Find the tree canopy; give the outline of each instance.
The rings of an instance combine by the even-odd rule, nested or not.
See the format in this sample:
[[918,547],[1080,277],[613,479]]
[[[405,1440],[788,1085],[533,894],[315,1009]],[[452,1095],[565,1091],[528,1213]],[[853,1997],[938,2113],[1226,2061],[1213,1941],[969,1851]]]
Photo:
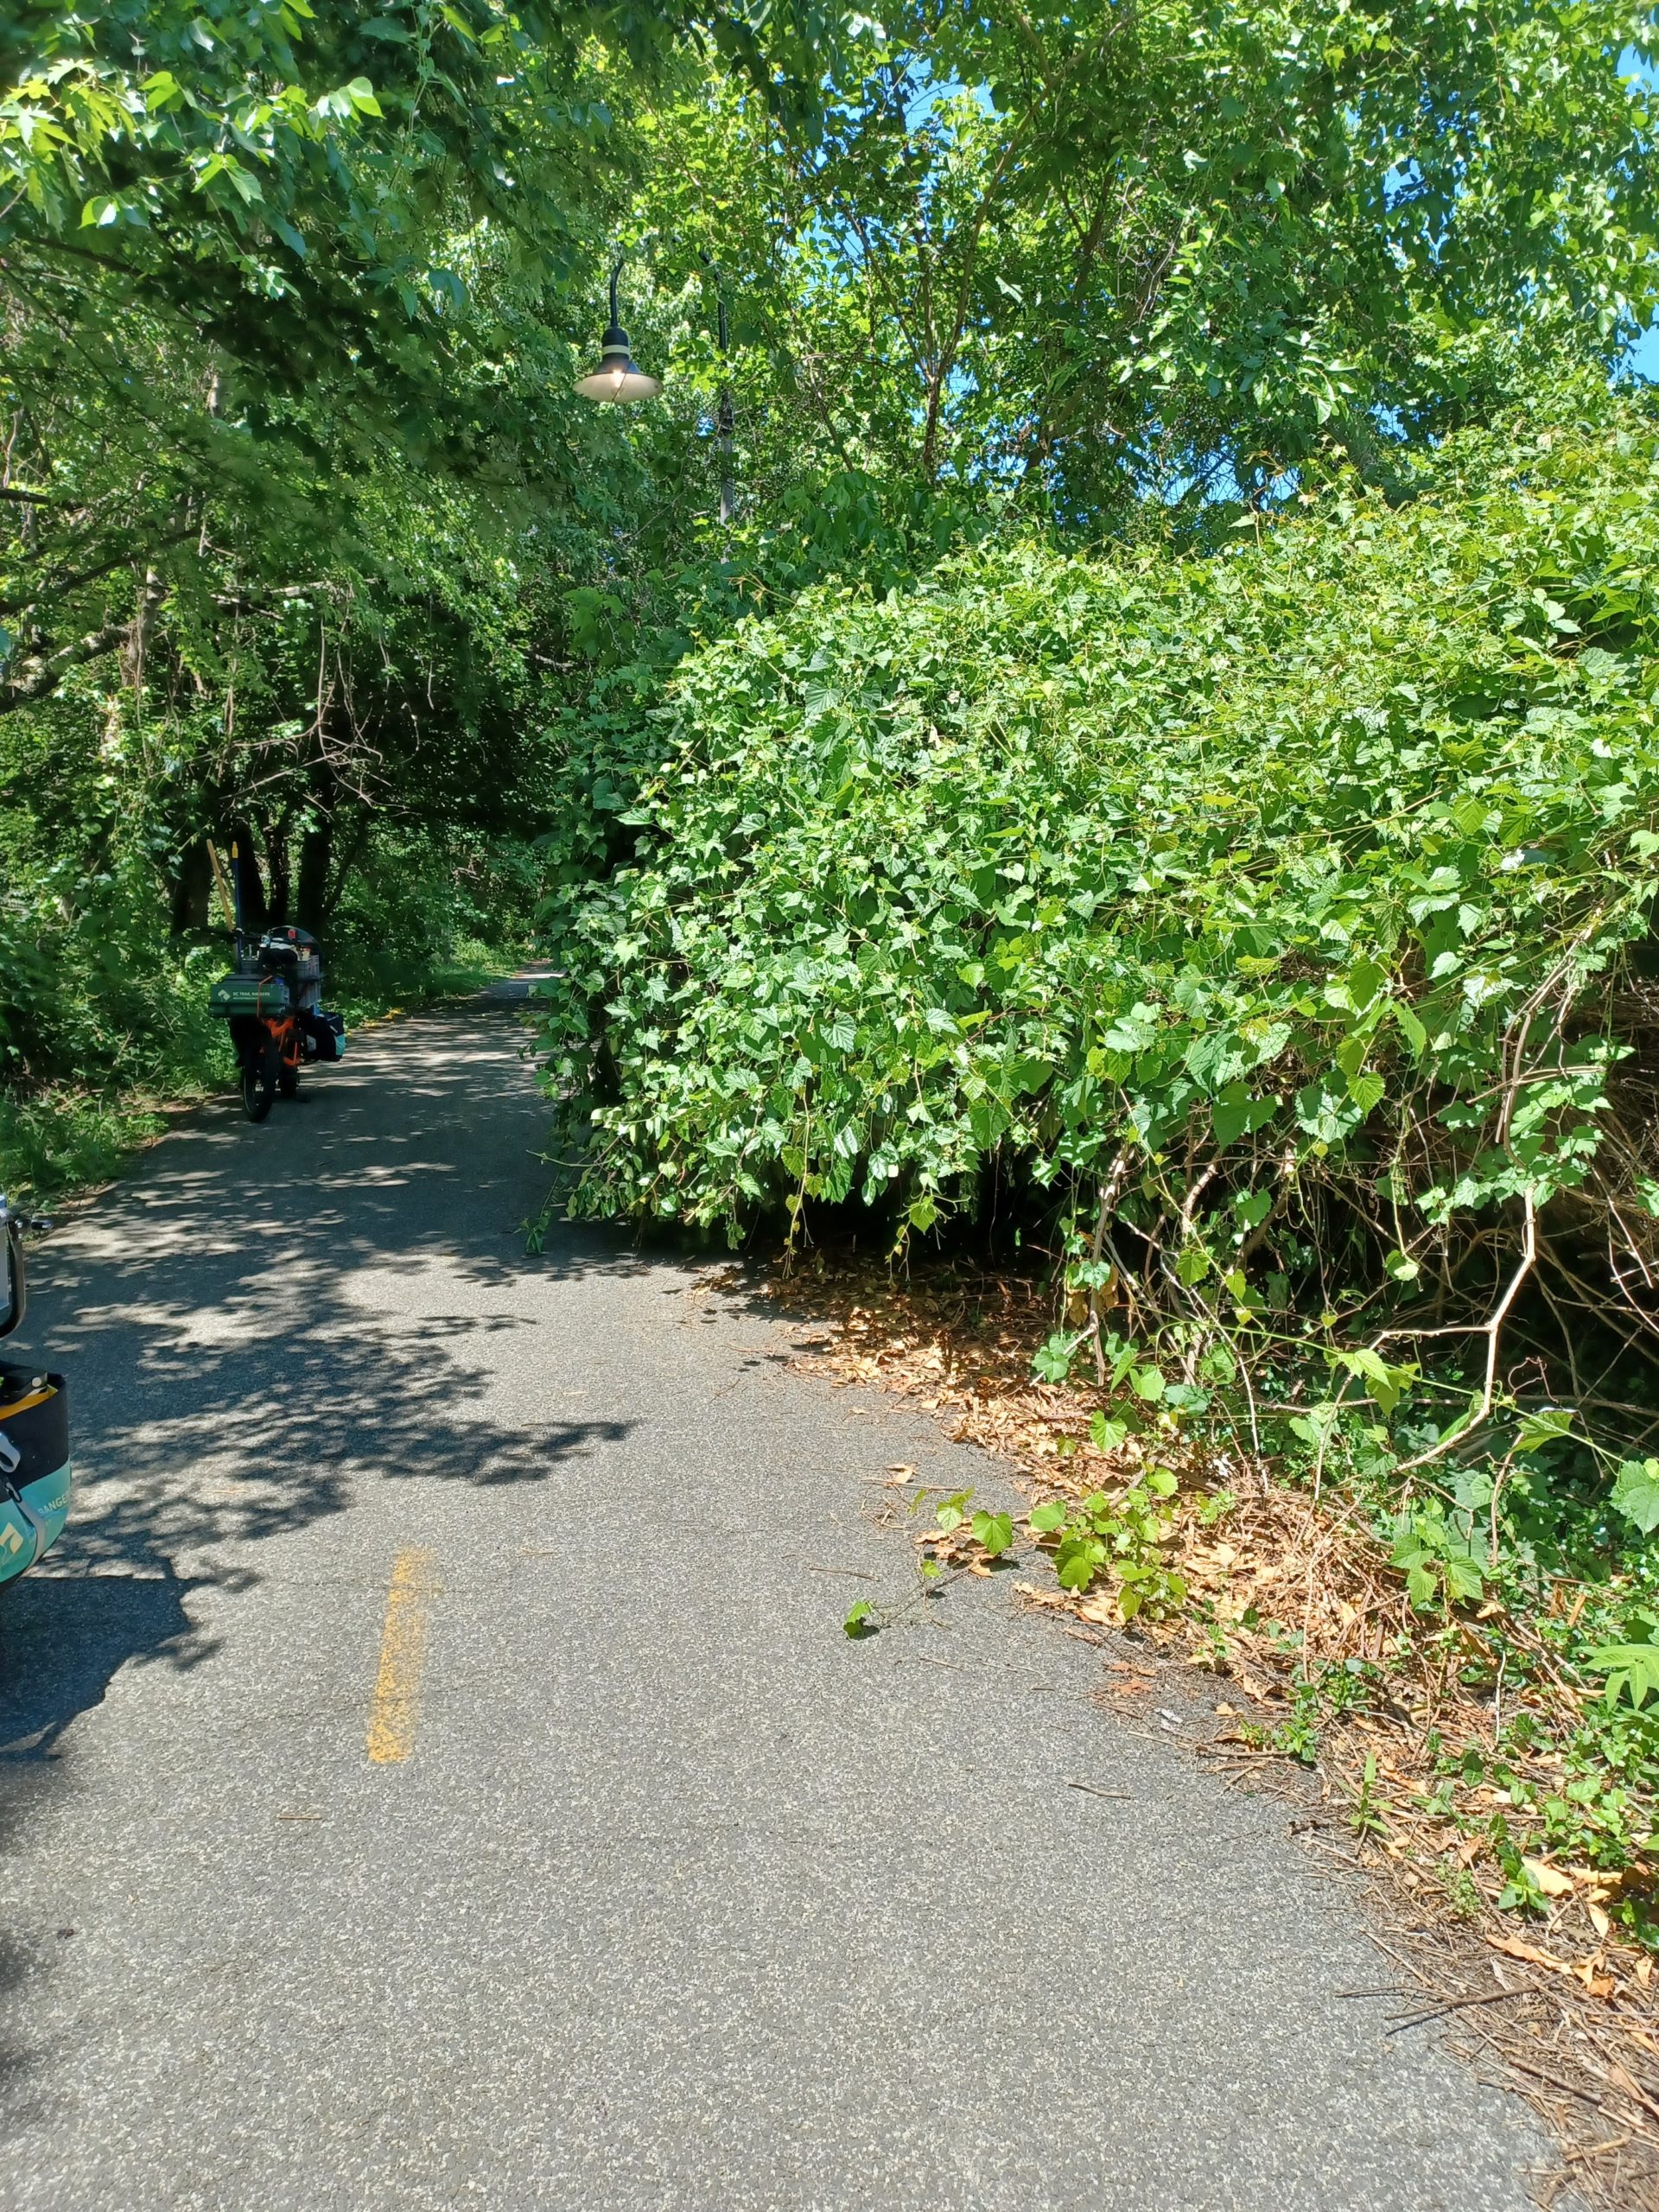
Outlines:
[[[530,871],[563,880],[626,852],[626,810],[658,742],[652,708],[680,658],[829,579],[906,589],[953,552],[1035,531],[1067,550],[1163,543],[1199,552],[1345,474],[1402,499],[1441,439],[1512,410],[1540,361],[1608,374],[1656,296],[1648,15],[1621,5],[1198,4],[890,10],[881,21],[818,4],[507,7],[491,0],[117,3],[15,10],[0,32],[0,803],[11,808],[10,912],[29,937],[67,851],[84,884],[121,877],[185,932],[209,918],[212,853],[232,836],[258,855],[271,907],[327,923],[416,838],[429,867],[458,836],[537,853]],[[631,416],[575,397],[616,256],[638,350],[668,377],[663,399]],[[721,392],[735,396],[738,514],[717,520]]]

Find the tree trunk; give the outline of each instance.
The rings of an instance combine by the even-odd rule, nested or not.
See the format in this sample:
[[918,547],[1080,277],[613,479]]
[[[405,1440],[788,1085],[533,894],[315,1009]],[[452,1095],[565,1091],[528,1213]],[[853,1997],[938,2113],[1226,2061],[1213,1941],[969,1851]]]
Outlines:
[[316,817],[304,831],[301,844],[297,885],[296,918],[301,925],[320,938],[322,934],[333,843],[333,824],[327,816]]
[[288,842],[289,816],[285,813],[280,823],[269,833],[266,842],[269,922],[273,925],[284,925],[290,918],[290,880]]
[[335,853],[333,880],[324,901],[323,919],[331,925],[343,899],[346,887],[354,873],[367,842],[374,818],[372,810],[365,806],[357,810],[349,830]]
[[257,850],[251,828],[245,820],[233,823],[233,840],[236,855],[234,868],[235,887],[239,895],[241,925],[245,931],[257,935],[269,925],[270,915],[257,859]]
[[205,841],[199,841],[187,849],[173,889],[170,925],[175,936],[205,930],[208,925],[212,885],[212,868]]
[[129,626],[121,655],[123,680],[135,691],[142,688],[147,645],[154,618],[166,594],[166,584],[154,567],[146,568],[133,620]]

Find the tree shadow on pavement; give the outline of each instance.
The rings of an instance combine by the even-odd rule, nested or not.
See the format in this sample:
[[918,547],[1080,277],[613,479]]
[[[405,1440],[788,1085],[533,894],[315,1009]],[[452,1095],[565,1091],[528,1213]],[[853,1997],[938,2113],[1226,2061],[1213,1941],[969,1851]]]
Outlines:
[[20,1579],[0,1593],[0,1764],[49,1758],[61,1731],[79,1713],[100,1703],[118,1670],[130,1660],[167,1655],[177,1665],[197,1664],[213,1647],[194,1630],[182,1602],[188,1586],[171,1574],[42,1574]]
[[[250,1126],[233,1099],[217,1100],[180,1123],[120,1182],[73,1215],[34,1255],[29,1319],[14,1348],[67,1373],[76,1488],[68,1529],[41,1569],[0,1591],[0,1849],[20,1855],[23,1834],[50,1803],[72,1818],[79,1780],[78,1717],[101,1705],[123,1668],[149,1664],[179,1672],[208,1664],[234,1630],[235,1610],[216,1606],[211,1630],[192,1619],[193,1593],[232,1597],[270,1577],[328,1573],[328,1525],[374,1484],[442,1484],[455,1494],[555,1483],[574,1460],[621,1442],[633,1422],[601,1416],[574,1366],[553,1292],[587,1279],[645,1270],[620,1239],[563,1234],[532,1256],[522,1232],[543,1199],[547,1103],[524,1074],[520,1022],[511,1007],[472,1006],[407,1020],[354,1039],[352,1059],[308,1081],[308,1108]],[[0,2064],[8,2131],[28,2122],[33,2082],[50,2082],[52,2051],[29,2031],[29,1988],[63,1950],[49,1920],[0,1953]],[[501,1391],[505,1363],[548,1376],[546,1390]]]
[[620,1440],[632,1425],[550,1404],[549,1419],[532,1429],[499,1420],[489,1408],[499,1338],[507,1332],[537,1357],[525,1280],[635,1273],[648,1265],[613,1238],[563,1235],[529,1255],[522,1226],[540,1202],[547,1105],[522,1072],[521,1028],[512,1009],[474,1005],[375,1030],[353,1060],[314,1079],[310,1111],[249,1126],[232,1101],[216,1101],[182,1125],[39,1251],[25,1344],[69,1376],[77,1501],[52,1565],[88,1594],[71,1599],[59,1585],[26,1605],[65,1610],[66,1664],[96,1677],[119,1605],[91,1588],[118,1569],[151,1582],[155,1618],[130,1614],[132,1648],[186,1664],[188,1620],[164,1612],[194,1582],[235,1586],[259,1576],[247,1546],[314,1528],[347,1509],[358,1483],[371,1478],[477,1485],[547,1483],[571,1459]]

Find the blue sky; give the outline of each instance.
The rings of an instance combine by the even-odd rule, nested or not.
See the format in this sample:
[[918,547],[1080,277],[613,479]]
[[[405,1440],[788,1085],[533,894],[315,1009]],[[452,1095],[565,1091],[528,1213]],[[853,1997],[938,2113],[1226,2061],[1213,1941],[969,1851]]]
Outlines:
[[[1652,381],[1659,381],[1659,324],[1655,324],[1632,347],[1628,357],[1631,365],[1640,375]],[[1634,48],[1627,48],[1619,56],[1619,67],[1623,73],[1644,77],[1651,83],[1655,73],[1651,68],[1645,68]]]
[[[1649,381],[1659,383],[1659,319],[1630,348],[1626,359],[1637,374]],[[906,124],[912,129],[927,116],[941,97],[961,91],[959,80],[952,79],[939,83],[926,83],[918,89],[906,109]],[[1621,73],[1646,79],[1651,85],[1659,76],[1659,72],[1645,65],[1634,48],[1628,48],[1620,54],[1618,65]],[[992,103],[988,86],[976,86],[976,96],[988,111]]]

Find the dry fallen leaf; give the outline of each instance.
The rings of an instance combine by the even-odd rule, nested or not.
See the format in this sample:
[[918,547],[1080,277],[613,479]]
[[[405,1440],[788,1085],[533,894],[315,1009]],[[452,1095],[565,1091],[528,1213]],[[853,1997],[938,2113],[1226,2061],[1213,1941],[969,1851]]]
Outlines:
[[1573,1971],[1570,1963],[1516,1937],[1510,1936],[1497,1936],[1489,1935],[1485,1939],[1490,1947],[1506,1955],[1540,1966],[1552,1972],[1570,1974]]
[[1547,1897],[1556,1897],[1570,1894],[1574,1885],[1572,1877],[1545,1860],[1523,1857],[1522,1866],[1537,1888]]
[[1540,1948],[1512,1936],[1488,1936],[1484,1939],[1491,1947],[1501,1953],[1579,1980],[1591,1995],[1606,1999],[1614,1995],[1616,1985],[1611,1976],[1598,1970],[1605,1964],[1601,1954],[1596,1953],[1576,1963],[1562,1960]]

